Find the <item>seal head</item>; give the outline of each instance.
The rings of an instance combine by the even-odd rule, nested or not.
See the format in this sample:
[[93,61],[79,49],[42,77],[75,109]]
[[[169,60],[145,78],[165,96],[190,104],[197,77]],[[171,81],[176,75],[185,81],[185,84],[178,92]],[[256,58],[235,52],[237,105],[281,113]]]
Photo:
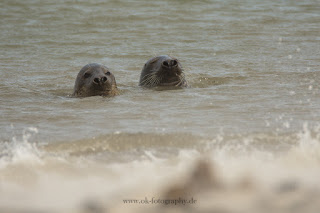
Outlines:
[[144,66],[141,73],[140,78],[139,85],[145,87],[150,87],[148,88],[160,86],[187,87],[187,81],[185,80],[185,76],[183,72],[183,69],[178,59],[165,55],[161,56],[150,58]]
[[114,96],[118,94],[118,91],[114,75],[112,74],[106,66],[99,64],[95,63],[91,63],[84,66],[79,72],[76,79],[74,87],[73,96],[77,97],[98,96],[96,95],[105,96]]

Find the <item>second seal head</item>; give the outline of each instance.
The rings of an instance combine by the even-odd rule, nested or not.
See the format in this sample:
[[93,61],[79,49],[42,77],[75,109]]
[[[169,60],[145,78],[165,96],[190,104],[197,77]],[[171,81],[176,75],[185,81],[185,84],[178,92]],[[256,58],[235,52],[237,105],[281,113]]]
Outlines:
[[140,77],[139,85],[145,87],[150,87],[164,86],[185,87],[188,85],[184,74],[183,69],[178,59],[165,55],[154,57],[147,61],[142,70]]

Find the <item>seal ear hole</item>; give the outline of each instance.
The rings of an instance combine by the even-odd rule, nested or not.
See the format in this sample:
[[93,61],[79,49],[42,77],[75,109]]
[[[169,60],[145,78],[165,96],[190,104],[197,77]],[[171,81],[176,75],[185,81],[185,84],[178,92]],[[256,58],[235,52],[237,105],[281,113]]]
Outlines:
[[89,73],[85,73],[84,76],[84,78],[88,78],[92,75]]
[[106,72],[106,75],[110,76],[112,74],[109,72],[110,71]]

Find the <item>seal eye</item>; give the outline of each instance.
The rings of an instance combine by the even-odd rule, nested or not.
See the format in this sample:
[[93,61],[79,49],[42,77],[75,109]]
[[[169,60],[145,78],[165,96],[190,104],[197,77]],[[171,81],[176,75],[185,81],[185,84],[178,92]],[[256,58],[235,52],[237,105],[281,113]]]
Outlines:
[[85,73],[84,76],[84,78],[88,78],[92,75],[89,73]]
[[109,72],[110,71],[106,72],[106,75],[110,76],[112,74]]

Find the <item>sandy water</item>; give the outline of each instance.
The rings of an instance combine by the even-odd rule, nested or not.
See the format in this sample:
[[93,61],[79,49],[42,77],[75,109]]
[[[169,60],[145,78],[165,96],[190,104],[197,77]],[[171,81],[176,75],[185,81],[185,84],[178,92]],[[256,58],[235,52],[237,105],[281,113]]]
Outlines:
[[[282,212],[316,212],[318,200],[310,199],[320,194],[320,131],[320,56],[320,5],[319,1],[292,2],[288,1],[178,1],[11,1],[1,0],[0,5],[0,89],[1,113],[0,124],[0,210],[8,212],[104,212],[147,211],[155,206],[125,205],[122,199],[166,198],[163,192],[171,186],[186,179],[199,158],[204,158],[210,163],[210,167],[229,190],[215,192],[209,196],[199,191],[190,194],[199,201],[190,212],[220,211],[231,212],[262,212],[267,209]],[[145,62],[151,57],[165,54],[176,56],[182,63],[190,88],[160,91],[143,89],[138,86],[140,72]],[[113,98],[94,97],[84,98],[70,98],[75,79],[82,66],[94,62],[104,64],[114,73],[121,95]],[[248,196],[233,186],[244,179],[254,184]],[[228,200],[234,203],[231,209]],[[207,206],[214,201],[216,206]]]

